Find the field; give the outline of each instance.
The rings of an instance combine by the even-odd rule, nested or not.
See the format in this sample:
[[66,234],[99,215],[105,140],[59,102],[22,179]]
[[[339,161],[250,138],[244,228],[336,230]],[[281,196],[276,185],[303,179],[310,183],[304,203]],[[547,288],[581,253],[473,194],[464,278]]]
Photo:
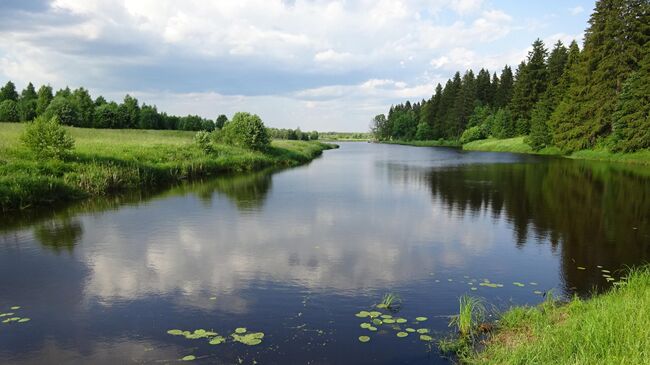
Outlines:
[[138,130],[111,130],[67,128],[75,141],[75,151],[72,157],[64,161],[50,160],[40,160],[20,143],[20,136],[24,128],[24,124],[0,123],[0,210],[22,209],[92,196],[99,196],[133,189],[169,185],[183,180],[213,176],[225,173],[257,170],[262,168],[294,166],[311,160],[333,146],[318,142],[290,141],[273,141],[271,149],[262,153],[219,144],[214,145],[214,153],[206,154],[193,143],[194,132]]

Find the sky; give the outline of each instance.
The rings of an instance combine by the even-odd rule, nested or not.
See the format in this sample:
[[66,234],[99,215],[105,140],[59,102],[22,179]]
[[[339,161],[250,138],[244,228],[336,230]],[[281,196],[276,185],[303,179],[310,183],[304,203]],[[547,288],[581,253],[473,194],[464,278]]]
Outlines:
[[457,71],[485,68],[499,72],[505,64],[515,66],[525,58],[532,42],[539,37],[550,48],[558,39],[567,44],[574,39],[581,43],[595,1],[577,0],[520,1],[512,0],[394,0],[324,1],[312,0],[0,0],[0,82],[11,80],[21,89],[30,81],[36,85],[49,84],[55,88],[84,86],[94,95],[120,101],[127,92],[143,103],[158,105],[159,110],[178,115],[197,114],[214,120],[217,115],[245,111],[258,114],[267,126],[325,131],[367,131],[373,116],[386,112],[392,104],[431,97],[437,83],[443,83]]

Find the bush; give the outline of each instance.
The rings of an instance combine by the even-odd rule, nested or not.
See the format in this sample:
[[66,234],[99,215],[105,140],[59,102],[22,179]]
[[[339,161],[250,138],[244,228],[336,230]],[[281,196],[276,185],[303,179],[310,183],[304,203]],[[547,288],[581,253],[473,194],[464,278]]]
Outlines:
[[55,117],[48,119],[42,117],[38,117],[32,122],[28,123],[21,138],[22,142],[40,158],[62,158],[69,154],[74,147],[74,141],[64,128],[59,123],[58,119]]
[[194,139],[194,143],[202,150],[207,154],[209,154],[214,151],[213,150],[211,143],[211,135],[209,132],[205,131],[200,131],[195,134]]
[[5,100],[0,103],[0,122],[19,122],[20,118],[17,103],[12,100]]
[[484,133],[484,129],[480,125],[476,125],[465,130],[462,134],[460,138],[460,142],[461,144],[465,144],[474,141],[484,139],[487,137]]
[[259,116],[243,112],[239,112],[234,115],[232,119],[223,129],[223,134],[224,142],[236,146],[256,150],[265,150],[270,144],[268,133],[264,125]]

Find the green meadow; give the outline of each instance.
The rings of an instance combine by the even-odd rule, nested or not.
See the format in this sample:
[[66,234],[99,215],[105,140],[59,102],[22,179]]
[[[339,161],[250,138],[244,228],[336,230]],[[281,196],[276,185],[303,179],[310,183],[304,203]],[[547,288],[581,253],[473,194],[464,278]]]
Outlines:
[[65,127],[75,141],[74,154],[63,160],[50,160],[40,159],[19,141],[25,125],[16,123],[0,123],[0,210],[5,211],[47,205],[89,197],[118,193],[133,189],[170,185],[186,180],[211,177],[226,173],[251,171],[272,167],[290,167],[308,162],[334,146],[316,141],[291,141],[281,140],[273,141],[270,148],[263,152],[249,150],[223,144],[213,144],[212,152],[206,153],[193,142],[194,132],[178,131],[92,129]]

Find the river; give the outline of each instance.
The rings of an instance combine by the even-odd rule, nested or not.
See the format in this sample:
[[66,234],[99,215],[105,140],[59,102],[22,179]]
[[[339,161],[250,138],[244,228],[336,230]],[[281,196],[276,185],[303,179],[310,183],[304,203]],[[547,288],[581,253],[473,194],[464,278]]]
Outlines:
[[[515,305],[540,303],[549,290],[560,296],[585,295],[608,288],[619,280],[619,270],[650,260],[650,170],[641,167],[502,153],[469,152],[448,148],[427,148],[361,143],[341,143],[341,149],[328,151],[308,165],[281,171],[269,171],[185,184],[159,193],[142,193],[86,201],[64,207],[3,216],[0,225],[0,313],[15,313],[2,318],[30,318],[22,322],[0,323],[0,364],[85,364],[172,363],[186,356],[196,356],[194,363],[293,364],[446,364],[450,362],[416,332],[400,338],[395,334],[408,328],[427,330],[434,340],[450,335],[449,318],[458,311],[458,298],[464,294],[480,297],[491,312]],[[372,310],[385,293],[396,293],[402,301],[399,311],[390,315],[407,323],[382,323],[375,332],[360,327],[367,319],[354,314]],[[226,342],[211,346],[209,337],[191,339],[166,333],[171,329],[190,330],[203,329],[223,335]],[[265,334],[260,344],[248,346],[229,337],[239,327]],[[358,337],[367,335],[371,339],[363,344]]]

